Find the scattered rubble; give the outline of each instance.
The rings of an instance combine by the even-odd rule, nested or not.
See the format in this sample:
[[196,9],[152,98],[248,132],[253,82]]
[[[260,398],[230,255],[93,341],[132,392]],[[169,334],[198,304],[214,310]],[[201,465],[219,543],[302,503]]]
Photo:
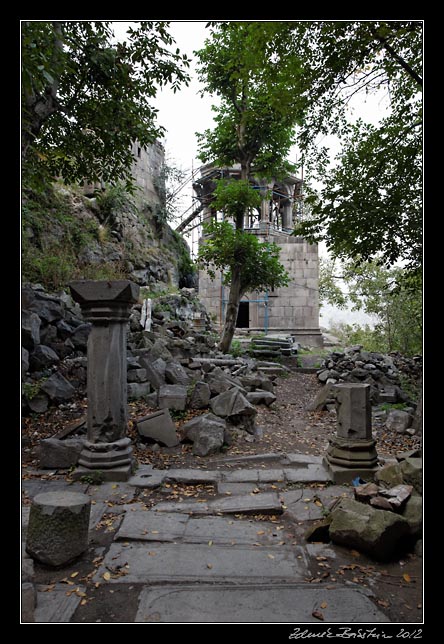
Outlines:
[[317,371],[317,377],[321,383],[332,384],[344,382],[367,383],[371,385],[371,400],[373,404],[385,402],[392,403],[414,403],[408,394],[401,388],[402,376],[414,381],[418,381],[422,373],[422,356],[415,356],[411,359],[403,356],[397,352],[392,352],[388,355],[375,352],[364,351],[361,344],[346,348],[344,351],[333,351],[324,359],[322,368]]

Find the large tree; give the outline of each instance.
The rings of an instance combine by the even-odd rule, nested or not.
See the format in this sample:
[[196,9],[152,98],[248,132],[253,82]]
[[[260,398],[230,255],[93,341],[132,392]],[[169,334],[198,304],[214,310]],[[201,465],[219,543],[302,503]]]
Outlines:
[[[316,22],[287,23],[282,26],[282,35],[288,34],[288,47],[297,49],[304,63],[304,83],[301,87],[301,98],[304,102],[304,119],[298,134],[298,142],[304,154],[305,172],[323,183],[320,191],[306,196],[313,216],[298,227],[297,232],[314,241],[324,240],[333,255],[360,261],[378,259],[388,266],[401,260],[408,269],[415,271],[421,266],[422,240],[422,23],[418,21],[320,21]],[[352,124],[346,116],[356,94],[362,96],[384,90],[389,100],[389,109],[386,116],[375,126],[360,120]],[[334,166],[330,165],[326,149],[319,145],[319,138],[329,134],[338,136],[342,144]]]
[[229,352],[236,325],[240,299],[249,291],[261,291],[288,285],[288,274],[279,261],[280,247],[273,243],[262,242],[254,235],[234,227],[227,221],[218,222],[214,221],[204,226],[206,236],[199,250],[198,262],[215,278],[215,269],[221,270],[223,283],[230,285],[223,331],[219,345],[219,349],[225,353]]
[[168,22],[140,22],[129,28],[125,42],[116,42],[110,22],[24,21],[22,25],[22,156],[24,173],[38,178],[60,176],[68,182],[75,182],[84,180],[114,182],[124,179],[130,183],[130,171],[133,160],[131,145],[137,140],[142,148],[152,143],[162,134],[163,129],[155,124],[156,109],[149,103],[162,85],[171,84],[174,90],[189,79],[186,69],[189,65],[187,57],[171,47],[174,42],[168,31]]
[[[200,159],[220,167],[229,167],[238,163],[241,169],[240,180],[227,185],[219,185],[216,201],[212,204],[214,208],[224,210],[226,216],[234,220],[235,230],[231,233],[227,225],[212,229],[213,239],[218,239],[229,252],[218,255],[215,243],[204,247],[207,260],[212,256],[216,266],[229,268],[224,280],[230,285],[223,335],[219,347],[224,352],[229,350],[235,328],[240,299],[247,289],[272,287],[276,278],[285,274],[283,267],[279,264],[275,250],[261,246],[256,238],[249,239],[243,232],[245,209],[252,205],[248,182],[252,174],[270,179],[288,173],[292,168],[286,159],[294,139],[294,126],[300,116],[298,93],[294,91],[297,84],[298,57],[275,46],[275,40],[280,28],[279,23],[237,22],[210,23],[210,36],[205,42],[205,47],[197,52],[200,78],[204,85],[204,92],[218,97],[219,103],[212,108],[216,112],[214,129],[198,135],[200,146]],[[256,284],[252,279],[255,264],[259,267],[268,258],[273,261],[268,282],[261,277],[261,284]],[[248,246],[248,262],[242,259]],[[258,255],[254,261],[254,252]]]

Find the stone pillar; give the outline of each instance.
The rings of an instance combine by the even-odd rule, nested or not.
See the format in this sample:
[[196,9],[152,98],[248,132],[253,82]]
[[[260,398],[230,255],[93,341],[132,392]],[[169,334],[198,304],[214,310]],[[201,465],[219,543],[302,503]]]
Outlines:
[[345,383],[332,386],[335,399],[337,414],[337,428],[336,435],[331,439],[324,461],[330,472],[335,483],[349,483],[358,476],[365,480],[373,479],[374,475],[378,469],[377,463],[378,459],[372,434],[371,422],[370,385],[359,383]]
[[87,439],[79,459],[79,466],[74,473],[74,479],[95,471],[97,478],[109,481],[127,481],[131,474],[133,466],[131,441],[126,435],[128,417],[127,408],[127,383],[126,330],[131,307],[138,299],[139,287],[128,280],[102,281],[93,281],[83,280],[70,283],[71,294],[74,300],[80,304],[85,319],[93,324],[88,340],[87,367],[87,392],[88,402],[87,425]]
[[293,229],[292,209],[292,205],[290,200],[286,200],[282,205],[282,225],[283,229]]

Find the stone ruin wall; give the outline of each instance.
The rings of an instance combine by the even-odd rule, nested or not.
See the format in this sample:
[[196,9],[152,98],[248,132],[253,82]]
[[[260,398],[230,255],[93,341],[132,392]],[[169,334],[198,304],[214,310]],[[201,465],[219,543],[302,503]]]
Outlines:
[[[323,341],[319,326],[319,265],[317,244],[309,244],[305,239],[282,234],[273,234],[267,239],[278,244],[281,249],[280,260],[290,275],[290,284],[267,294],[261,293],[248,293],[241,301],[268,299],[268,333],[290,334],[303,345],[312,346],[323,346]],[[228,299],[228,289],[222,287],[220,273],[216,273],[216,278],[213,282],[205,271],[199,271],[199,298],[217,324],[221,324],[222,299]],[[249,307],[249,332],[264,332],[266,320],[265,302],[250,302]]]

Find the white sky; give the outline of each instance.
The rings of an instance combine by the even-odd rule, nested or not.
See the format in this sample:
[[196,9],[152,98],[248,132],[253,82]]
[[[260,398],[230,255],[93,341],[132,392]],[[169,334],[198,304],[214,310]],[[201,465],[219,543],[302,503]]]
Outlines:
[[[162,141],[169,162],[189,173],[200,166],[201,162],[197,158],[197,140],[195,133],[213,127],[213,113],[210,109],[215,100],[207,95],[203,97],[198,94],[202,87],[196,76],[195,66],[196,58],[192,52],[203,47],[205,39],[210,32],[205,27],[207,21],[172,21],[169,30],[175,41],[174,49],[177,47],[191,59],[189,71],[191,81],[188,87],[183,86],[176,94],[168,86],[160,90],[153,104],[158,110],[158,123],[167,129]],[[377,123],[385,112],[388,105],[387,95],[379,95],[356,96],[350,105],[350,121],[359,118],[371,123]],[[371,318],[360,312],[342,311],[325,304],[321,311],[321,325],[327,326],[330,319],[352,323],[371,323]],[[338,152],[337,142],[332,136],[319,140],[320,144],[329,146],[331,158]],[[187,209],[192,201],[192,190],[190,182],[183,190],[183,210]],[[131,22],[114,23],[116,37],[123,38],[127,27]],[[196,229],[191,240],[187,240],[192,244],[196,242],[198,234]],[[296,148],[290,152],[290,160],[295,162]],[[325,256],[325,249],[320,243],[320,254]]]

